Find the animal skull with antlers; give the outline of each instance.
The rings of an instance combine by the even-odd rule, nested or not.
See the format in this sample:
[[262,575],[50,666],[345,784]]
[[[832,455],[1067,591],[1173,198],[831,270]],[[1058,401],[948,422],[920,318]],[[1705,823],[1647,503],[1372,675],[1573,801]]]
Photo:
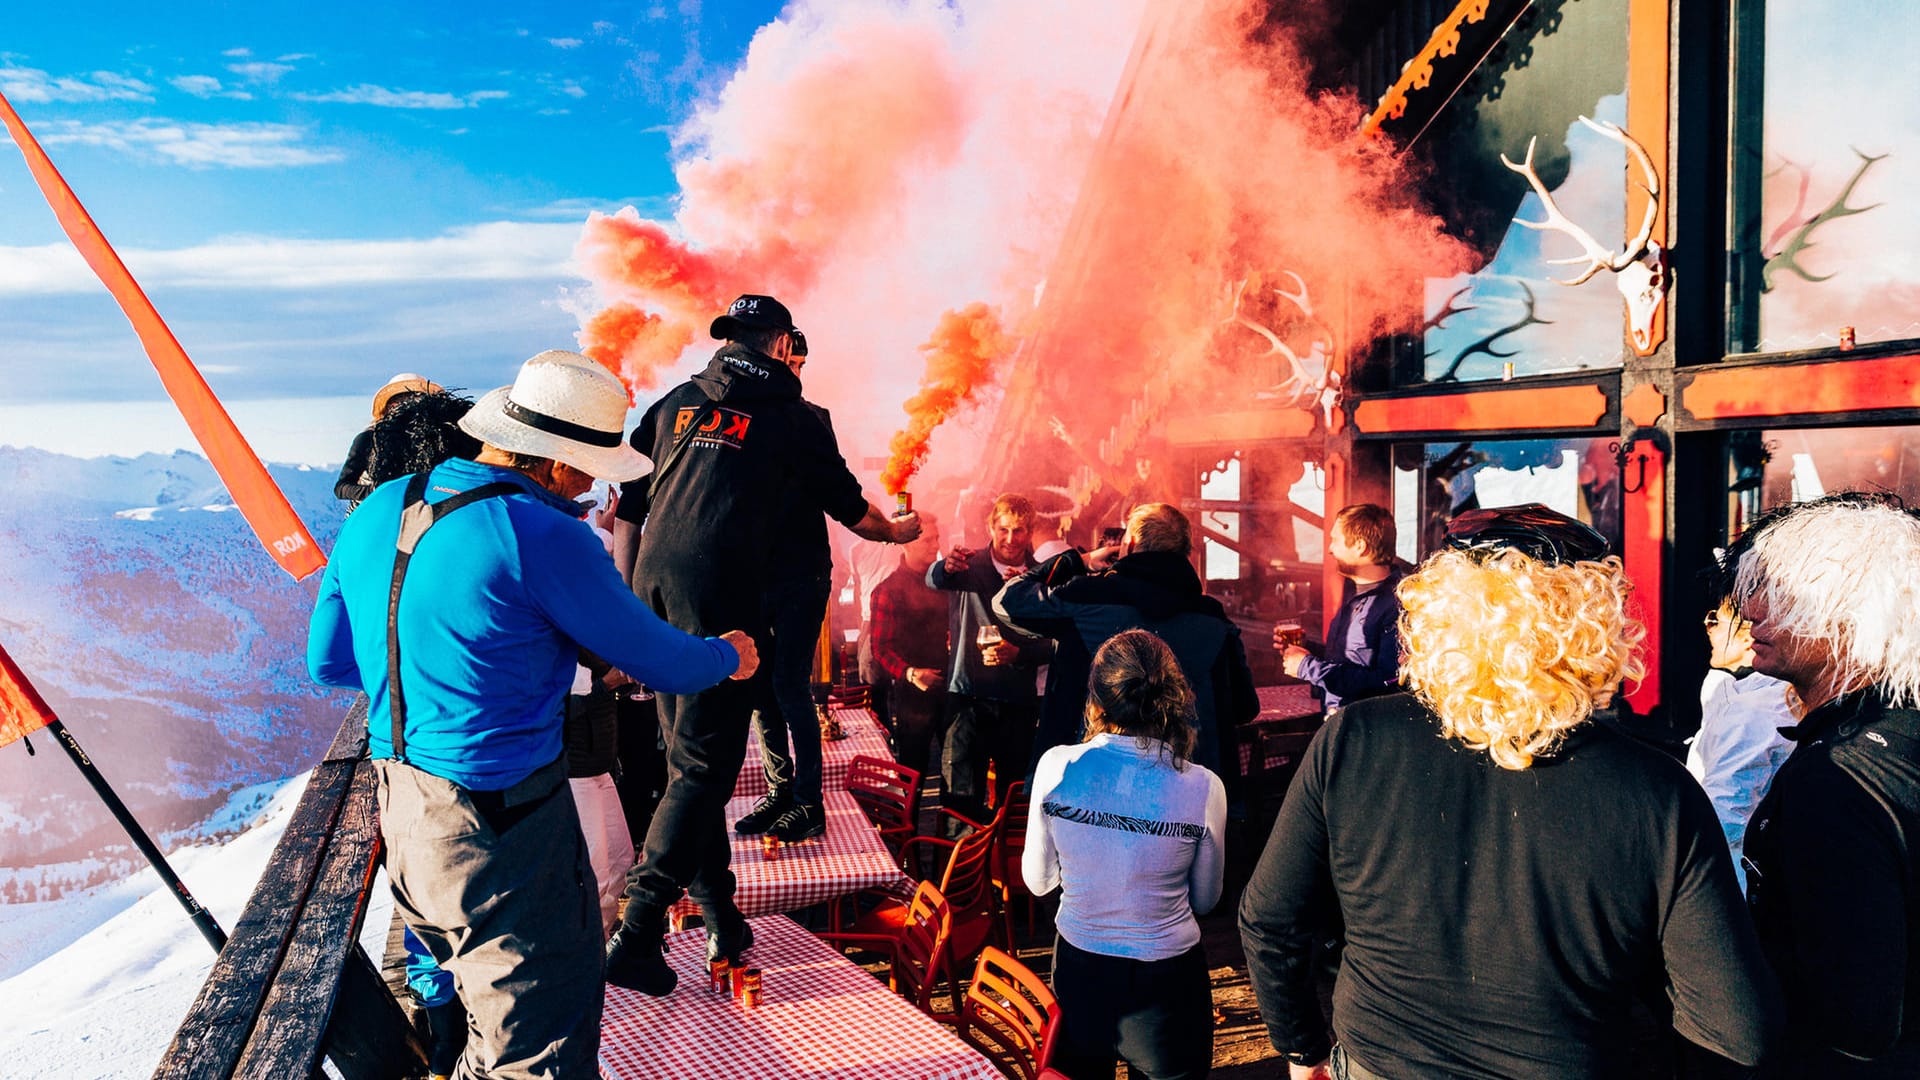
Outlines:
[[1637,350],[1651,349],[1653,318],[1673,281],[1667,251],[1652,236],[1659,208],[1659,177],[1646,149],[1617,125],[1583,116],[1578,120],[1601,135],[1626,147],[1647,177],[1641,186],[1647,194],[1647,206],[1639,230],[1618,252],[1603,244],[1564,215],[1533,168],[1537,137],[1530,138],[1524,161],[1518,165],[1502,154],[1501,161],[1508,169],[1523,176],[1540,199],[1546,211],[1546,220],[1532,221],[1516,217],[1513,224],[1537,231],[1554,231],[1568,236],[1579,244],[1584,254],[1548,261],[1555,265],[1587,264],[1584,272],[1572,279],[1553,279],[1560,284],[1577,287],[1603,271],[1611,271],[1628,307],[1630,331]]
[[[1228,284],[1225,290],[1228,313],[1222,324],[1234,324],[1254,332],[1267,342],[1268,348],[1262,357],[1279,357],[1286,363],[1287,375],[1282,381],[1261,391],[1259,396],[1280,399],[1295,407],[1310,410],[1317,407],[1323,411],[1330,426],[1340,398],[1340,376],[1331,366],[1332,337],[1326,326],[1315,314],[1305,280],[1294,271],[1281,271],[1295,282],[1296,289],[1291,292],[1277,287],[1270,289],[1273,295],[1293,305],[1312,326],[1312,338],[1307,355],[1303,357],[1270,328],[1248,317],[1244,310],[1247,291],[1257,282],[1252,277]],[[1318,377],[1309,372],[1309,362],[1318,367]]]

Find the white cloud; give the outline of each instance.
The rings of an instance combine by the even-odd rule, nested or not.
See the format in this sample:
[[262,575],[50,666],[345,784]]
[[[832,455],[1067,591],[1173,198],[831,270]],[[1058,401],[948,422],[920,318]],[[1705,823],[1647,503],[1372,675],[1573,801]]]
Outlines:
[[261,61],[229,65],[228,70],[253,82],[268,84],[273,84],[286,74],[294,70],[293,65]]
[[338,150],[301,145],[306,130],[293,125],[265,123],[205,124],[153,119],[86,124],[67,120],[49,125],[41,140],[48,145],[70,144],[95,146],[142,157],[152,157],[191,168],[273,168],[330,163],[344,158]]
[[296,93],[291,96],[298,100],[320,103],[338,103],[372,105],[378,107],[412,109],[448,110],[472,107],[484,101],[502,99],[509,96],[508,91],[494,90],[475,91],[462,95],[445,92],[395,90],[372,84],[360,84],[348,88],[321,94]]
[[550,45],[560,49],[572,49],[580,47],[584,42],[580,38],[564,37],[562,38],[548,38],[547,40]]
[[59,102],[150,101],[153,87],[142,81],[102,70],[88,75],[54,76],[39,69],[0,66],[0,91],[13,101],[38,103]]
[[[434,238],[397,240],[310,240],[269,237],[232,237],[186,248],[169,250],[125,249],[120,255],[145,287],[263,290],[300,290],[440,281],[491,281],[564,280],[577,275],[570,258],[581,226],[574,220],[558,222],[501,221],[457,228]],[[72,247],[63,243],[37,246],[0,247],[0,296],[64,294],[99,290],[100,285]]]
[[216,77],[196,74],[171,77],[168,81],[172,86],[181,91],[203,99],[217,96],[237,100],[251,100],[252,96],[248,91],[225,88],[223,83]]
[[317,54],[296,52],[282,55],[276,58],[279,62],[286,63],[293,63],[298,61],[312,59],[316,58]]
[[245,47],[237,47],[224,50],[221,55],[232,58],[244,58],[252,55],[251,50]]
[[581,99],[587,97],[587,92],[575,82],[567,81],[561,85],[560,92],[570,97],[577,99]]

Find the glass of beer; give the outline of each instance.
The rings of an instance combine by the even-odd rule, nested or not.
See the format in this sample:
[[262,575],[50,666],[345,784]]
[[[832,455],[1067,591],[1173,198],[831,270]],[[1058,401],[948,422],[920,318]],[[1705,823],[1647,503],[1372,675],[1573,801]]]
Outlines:
[[1003,639],[999,626],[988,621],[979,627],[977,635],[977,643],[983,654],[983,662],[992,667],[997,663],[991,650],[995,646],[1001,644]]
[[1305,639],[1305,631],[1301,624],[1295,621],[1284,621],[1276,624],[1274,630],[1276,645],[1284,648],[1299,647],[1303,646]]

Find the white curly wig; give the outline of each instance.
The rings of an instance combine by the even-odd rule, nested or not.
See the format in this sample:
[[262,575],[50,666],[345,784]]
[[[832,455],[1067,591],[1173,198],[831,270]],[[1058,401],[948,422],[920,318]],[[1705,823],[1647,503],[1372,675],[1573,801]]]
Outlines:
[[1889,496],[1846,492],[1786,508],[1757,521],[1740,542],[1732,596],[1740,604],[1757,595],[1764,599],[1770,624],[1803,639],[1828,641],[1835,659],[1834,686],[1843,691],[1870,684],[1881,686],[1890,706],[1920,708],[1920,515]]

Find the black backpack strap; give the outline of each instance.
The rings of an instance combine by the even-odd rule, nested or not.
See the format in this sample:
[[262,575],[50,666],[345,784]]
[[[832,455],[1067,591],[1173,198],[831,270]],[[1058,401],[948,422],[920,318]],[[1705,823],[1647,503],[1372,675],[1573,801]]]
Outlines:
[[401,656],[398,617],[400,596],[410,560],[425,533],[440,519],[464,506],[489,498],[523,492],[521,485],[505,482],[488,483],[432,504],[426,503],[424,497],[429,479],[427,472],[414,474],[406,488],[387,607],[388,690],[391,719],[392,754],[395,759],[405,762],[405,703],[401,680]]

